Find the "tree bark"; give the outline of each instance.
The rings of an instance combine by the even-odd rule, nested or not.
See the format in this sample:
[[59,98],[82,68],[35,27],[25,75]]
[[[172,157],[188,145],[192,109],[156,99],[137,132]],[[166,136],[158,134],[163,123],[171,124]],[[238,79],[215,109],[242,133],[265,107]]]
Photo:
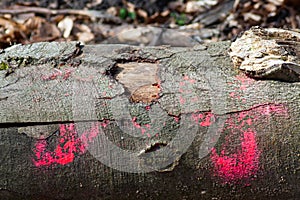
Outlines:
[[0,161],[0,199],[193,199],[297,199],[300,195],[299,158],[300,124],[300,82],[290,83],[273,80],[253,80],[234,68],[228,55],[229,42],[220,42],[188,48],[152,47],[143,48],[123,45],[88,45],[84,46],[74,43],[40,43],[23,46],[14,46],[0,53],[0,140],[1,148]]

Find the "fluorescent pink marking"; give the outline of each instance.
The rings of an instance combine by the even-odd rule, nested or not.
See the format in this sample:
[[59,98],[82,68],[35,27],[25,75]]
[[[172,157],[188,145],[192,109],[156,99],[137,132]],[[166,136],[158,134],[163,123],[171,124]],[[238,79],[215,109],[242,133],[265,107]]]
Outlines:
[[140,129],[142,135],[143,135],[148,131],[146,129],[150,130],[151,126],[152,125],[148,124],[141,125],[136,122],[137,118],[135,117],[133,117],[132,122],[135,127],[139,129]]
[[149,129],[150,129],[151,125],[149,124],[145,124],[144,126]]
[[246,122],[249,126],[253,124],[251,117],[250,119],[249,117],[246,121]]
[[71,74],[74,70],[69,69],[65,69],[63,73],[62,71],[58,69],[54,69],[54,73],[53,71],[50,75],[42,75],[42,77],[41,78],[46,81],[47,80],[53,80],[59,77],[62,77],[63,80],[67,80],[70,76]]
[[136,122],[137,118],[138,117],[133,117],[132,120],[133,125],[137,128],[141,128],[141,125]]
[[238,180],[250,178],[258,172],[259,168],[259,160],[260,152],[258,149],[255,138],[255,132],[250,129],[244,133],[241,139],[241,149],[236,152],[229,155],[223,145],[220,155],[218,155],[214,147],[212,150],[211,158],[214,164],[216,171],[216,175],[223,179],[224,181],[229,182],[234,182]]
[[240,85],[241,84],[239,89],[243,91],[244,90],[246,90],[248,86],[254,83],[254,80],[250,78],[245,75],[239,74],[241,75],[237,75],[236,78],[239,83],[240,81]]
[[93,124],[90,130],[85,131],[78,139],[75,125],[72,123],[68,125],[62,124],[59,126],[59,130],[60,134],[58,140],[58,144],[53,152],[47,148],[48,145],[46,140],[42,139],[37,141],[33,150],[35,154],[35,158],[33,160],[34,165],[38,167],[45,166],[49,167],[49,166],[58,164],[61,165],[65,165],[74,161],[76,155],[80,155],[86,152],[86,148],[89,143],[99,134],[99,130],[98,123]]
[[[80,138],[82,140],[87,137],[82,137],[84,134],[84,136],[86,135],[88,136],[88,140],[89,141],[85,141],[85,143],[89,143],[87,142],[90,141],[92,141],[99,133],[99,127],[97,126],[93,126],[90,130],[83,133]],[[108,126],[107,125],[106,123],[101,123],[100,125],[104,127]]]
[[152,108],[150,107],[152,106],[148,105],[144,108],[148,111]]
[[[223,131],[226,130],[226,135],[219,149],[213,148],[212,149],[210,157],[214,167],[215,176],[217,176],[226,183],[237,183],[241,180],[248,180],[252,179],[257,173],[259,169],[259,158],[261,153],[258,147],[256,140],[256,132],[252,127],[256,121],[260,121],[264,120],[272,114],[284,116],[288,116],[287,109],[283,105],[275,104],[270,104],[266,105],[257,105],[252,109],[234,114],[232,117],[227,119]],[[236,138],[236,134],[240,134],[241,141],[239,147],[240,148],[232,147],[231,140]],[[247,181],[243,182],[247,184]]]
[[248,114],[247,112],[240,112],[238,117],[238,121],[242,121]]
[[[202,113],[196,114],[193,113],[192,116],[191,116],[194,121],[196,121],[197,124],[199,122],[199,125],[203,127],[206,127],[211,125],[212,123],[211,119],[215,117],[214,116],[211,112],[207,112],[203,114]],[[198,121],[200,120],[200,122]]]
[[176,122],[178,123],[180,119],[179,118],[178,116],[175,116],[173,117],[175,121]]
[[208,114],[207,112],[207,114],[204,121],[200,122],[200,126],[207,127],[205,126],[210,126],[212,123],[211,118],[215,117],[214,116],[213,114],[209,112]]
[[192,84],[194,84],[196,81],[197,80],[191,79],[188,81]]
[[185,80],[189,80],[189,78],[186,74],[186,77],[185,75],[183,79]]
[[56,68],[53,70],[56,71],[56,74],[61,76],[63,73],[62,71]]
[[244,85],[241,85],[240,88],[242,90],[246,90],[248,88]]
[[144,128],[141,128],[141,134],[144,135],[146,131]]
[[36,151],[36,155],[37,157],[41,157],[42,156],[41,152],[43,152],[46,148],[47,145],[46,140],[40,140],[40,142],[36,144],[36,148],[35,146]]
[[105,128],[109,125],[110,121],[108,120],[104,120],[104,121],[100,123],[100,127],[101,125],[104,129]]
[[180,87],[181,86],[184,86],[185,84],[185,82],[179,82]]
[[179,98],[180,104],[185,104],[186,100],[181,96],[179,97],[180,99]]
[[[236,94],[239,94],[244,91],[251,85],[254,83],[254,80],[244,75],[240,74],[235,77],[236,79],[234,81],[236,86],[237,85],[239,86],[235,88],[236,92],[230,92],[229,95],[231,98],[235,98],[242,101],[244,103],[246,103],[246,99],[242,98],[242,96]],[[228,84],[233,84],[232,82],[228,82]]]
[[65,69],[65,71],[64,69],[65,73],[63,77],[64,80],[66,80],[70,77],[71,73],[75,70]]
[[236,79],[242,83],[249,83],[249,84],[254,82],[254,80],[243,74],[240,74],[236,76]]

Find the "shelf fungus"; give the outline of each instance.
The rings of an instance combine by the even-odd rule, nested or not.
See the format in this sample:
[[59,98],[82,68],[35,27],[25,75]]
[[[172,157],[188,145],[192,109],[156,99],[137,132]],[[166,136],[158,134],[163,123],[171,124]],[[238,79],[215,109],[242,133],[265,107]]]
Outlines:
[[258,79],[269,79],[290,82],[300,82],[300,30],[289,30],[270,28],[265,29],[258,27],[252,27],[252,28],[244,32],[241,37],[237,38],[231,45],[229,53],[234,65],[245,73],[250,77]]

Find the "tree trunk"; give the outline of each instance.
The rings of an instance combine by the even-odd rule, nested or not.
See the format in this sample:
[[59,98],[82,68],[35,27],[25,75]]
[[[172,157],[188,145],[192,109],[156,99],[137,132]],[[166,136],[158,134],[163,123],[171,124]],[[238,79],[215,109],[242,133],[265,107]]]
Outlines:
[[233,67],[228,54],[229,42],[221,42],[187,48],[155,47],[142,48],[123,45],[88,45],[84,47],[74,43],[41,43],[23,46],[13,46],[0,54],[0,140],[1,148],[0,161],[0,199],[180,199],[295,199],[300,196],[299,158],[300,124],[300,82],[290,83],[273,80],[255,80],[246,76]]

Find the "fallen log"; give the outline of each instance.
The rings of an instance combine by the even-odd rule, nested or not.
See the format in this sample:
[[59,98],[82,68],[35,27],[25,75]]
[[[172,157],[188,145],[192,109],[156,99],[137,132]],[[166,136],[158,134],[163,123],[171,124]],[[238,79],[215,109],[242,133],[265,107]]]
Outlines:
[[295,199],[300,196],[299,157],[300,125],[300,83],[274,80],[258,80],[250,78],[234,67],[228,54],[230,42],[219,42],[190,48],[152,47],[143,48],[123,45],[82,45],[74,43],[39,43],[25,46],[17,45],[4,50],[0,55],[0,140],[1,148],[0,161],[0,199],[186,199]]

